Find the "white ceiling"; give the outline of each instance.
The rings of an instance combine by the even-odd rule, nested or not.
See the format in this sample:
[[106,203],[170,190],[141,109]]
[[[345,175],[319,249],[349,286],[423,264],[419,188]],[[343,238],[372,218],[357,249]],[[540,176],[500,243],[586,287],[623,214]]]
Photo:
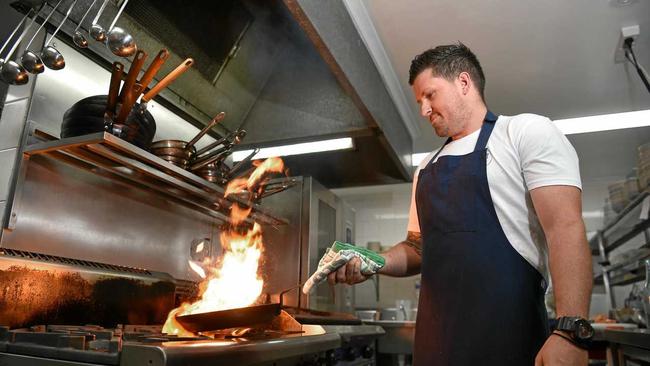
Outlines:
[[420,118],[407,81],[410,62],[415,55],[431,47],[460,40],[471,48],[478,56],[486,75],[486,98],[490,109],[499,114],[511,115],[526,112],[536,113],[556,119],[646,109],[650,108],[650,96],[631,65],[614,63],[614,53],[619,40],[621,27],[638,24],[641,31],[636,47],[639,63],[650,69],[650,0],[627,0],[629,5],[622,6],[618,0],[457,0],[362,0],[409,103],[420,128],[420,136],[414,140],[414,152],[428,151],[442,143],[425,120]]
[[[650,109],[650,97],[633,67],[626,63],[615,63],[614,58],[622,27],[638,24],[641,31],[635,47],[638,61],[650,70],[650,0],[456,0],[357,0],[345,0],[358,29],[365,15],[373,26],[383,50],[373,52],[373,44],[364,38],[389,88],[392,81],[404,95],[393,97],[397,104],[406,99],[407,112],[401,115],[420,130],[414,140],[414,152],[425,152],[441,145],[444,140],[435,136],[428,122],[420,117],[408,83],[408,71],[412,57],[429,48],[458,41],[465,43],[477,54],[486,75],[486,98],[489,108],[497,114],[512,115],[527,112],[540,114],[557,119]],[[650,127],[567,136],[579,154],[583,187],[583,208],[588,230],[597,230],[602,224],[602,208],[608,184],[627,175],[637,164],[636,146],[650,141]]]

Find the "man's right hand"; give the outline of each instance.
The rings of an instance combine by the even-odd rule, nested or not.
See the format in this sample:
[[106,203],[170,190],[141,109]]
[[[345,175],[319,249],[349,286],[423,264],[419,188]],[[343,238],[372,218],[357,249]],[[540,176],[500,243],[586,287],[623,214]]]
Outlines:
[[328,282],[332,285],[339,283],[343,283],[351,285],[362,282],[366,280],[371,277],[362,274],[360,270],[361,266],[361,261],[359,258],[355,257],[346,264],[341,267],[336,271],[333,272],[328,275]]

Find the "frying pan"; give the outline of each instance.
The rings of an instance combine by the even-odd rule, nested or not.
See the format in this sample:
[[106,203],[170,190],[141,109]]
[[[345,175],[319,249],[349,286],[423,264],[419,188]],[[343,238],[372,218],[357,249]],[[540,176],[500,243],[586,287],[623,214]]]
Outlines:
[[176,320],[187,330],[195,333],[199,332],[261,324],[270,322],[275,316],[279,315],[282,307],[283,299],[284,294],[301,286],[299,285],[286,290],[280,293],[280,302],[253,306],[195,314],[176,316]]
[[179,316],[175,319],[186,329],[194,333],[198,332],[238,327],[265,323],[269,322],[276,316],[280,314],[281,307],[281,303],[273,303],[218,311]]

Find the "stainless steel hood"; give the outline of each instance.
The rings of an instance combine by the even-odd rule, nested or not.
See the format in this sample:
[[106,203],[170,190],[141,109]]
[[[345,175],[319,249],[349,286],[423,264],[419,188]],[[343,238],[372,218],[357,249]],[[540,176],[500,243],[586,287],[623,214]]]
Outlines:
[[[172,55],[160,74],[165,75],[186,57],[195,57],[197,65],[158,97],[161,103],[196,125],[204,124],[220,111],[229,113],[217,135],[243,127],[249,133],[240,148],[261,147],[347,136],[355,137],[353,150],[286,157],[285,161],[292,174],[312,176],[329,188],[402,182],[410,180],[412,143],[411,136],[352,20],[341,0],[226,0],[215,2],[210,0],[176,1],[131,0],[118,24],[133,34],[140,48],[150,52],[150,59],[162,46],[170,49]],[[93,41],[88,53],[107,68],[116,58],[100,44]],[[92,1],[81,0],[63,31],[70,37],[76,24]],[[105,12],[99,24],[108,23],[118,8],[113,3]],[[81,25],[86,29],[90,26],[88,20]],[[54,16],[53,21],[56,25],[61,18]]]

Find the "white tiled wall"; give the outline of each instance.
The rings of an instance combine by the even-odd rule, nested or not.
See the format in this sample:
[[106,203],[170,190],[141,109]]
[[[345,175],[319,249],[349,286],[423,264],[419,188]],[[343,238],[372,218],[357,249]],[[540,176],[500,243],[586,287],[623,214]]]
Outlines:
[[[368,242],[377,241],[385,248],[392,246],[406,238],[411,190],[412,185],[408,183],[403,184],[369,187],[362,187],[333,190],[333,192],[351,205],[356,211],[356,233],[355,244],[366,248]],[[377,301],[375,282],[369,281],[356,285],[355,292],[355,304],[357,308],[395,307],[395,301],[402,299],[410,300],[414,305],[417,301],[416,281],[419,281],[419,276],[404,278],[393,278],[385,276],[379,276],[379,301]]]

